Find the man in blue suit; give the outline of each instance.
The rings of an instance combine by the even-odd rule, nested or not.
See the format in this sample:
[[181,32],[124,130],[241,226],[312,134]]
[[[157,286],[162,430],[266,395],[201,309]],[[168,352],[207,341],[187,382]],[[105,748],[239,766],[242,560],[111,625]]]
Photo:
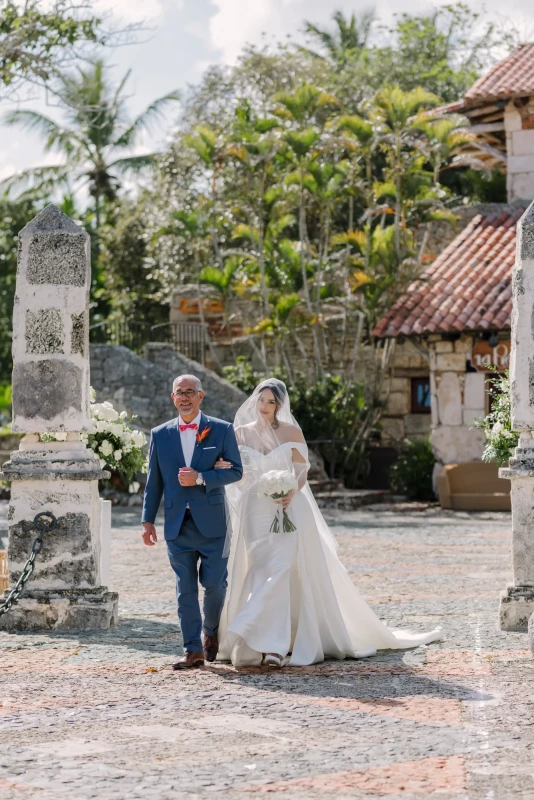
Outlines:
[[[142,521],[144,544],[152,546],[158,541],[154,522],[163,496],[165,513],[164,532],[170,562],[176,576],[178,611],[184,642],[184,654],[173,668],[179,670],[202,666],[205,660],[214,661],[218,651],[217,631],[227,588],[227,557],[224,553],[227,530],[224,486],[241,479],[243,471],[238,447],[233,427],[230,423],[206,416],[200,409],[204,394],[200,380],[194,375],[183,375],[175,379],[171,397],[179,413],[178,417],[152,430],[147,481],[144,498]],[[198,579],[204,588],[204,636],[201,640],[202,624],[198,595]],[[214,465],[220,460],[230,463],[230,467],[218,470]]]

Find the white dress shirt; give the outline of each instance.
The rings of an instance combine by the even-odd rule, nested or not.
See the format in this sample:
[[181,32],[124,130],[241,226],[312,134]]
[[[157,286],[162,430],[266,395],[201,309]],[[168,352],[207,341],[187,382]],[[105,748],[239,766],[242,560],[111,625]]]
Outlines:
[[[182,431],[180,429],[180,436],[183,453],[186,466],[190,468],[196,444],[196,438],[198,431],[198,426],[197,429],[189,429]],[[192,424],[200,425],[201,417],[201,413],[199,413],[195,419],[190,423],[186,423],[179,415],[178,423],[179,425]]]

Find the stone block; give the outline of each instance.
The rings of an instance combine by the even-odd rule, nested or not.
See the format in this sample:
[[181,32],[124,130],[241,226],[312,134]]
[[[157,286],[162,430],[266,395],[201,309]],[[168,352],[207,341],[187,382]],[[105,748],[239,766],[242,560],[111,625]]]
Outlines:
[[25,327],[26,349],[26,353],[31,354],[64,354],[64,329],[62,317],[60,311],[55,309],[43,309],[38,311],[26,311]]
[[507,178],[507,187],[510,197],[510,202],[517,200],[529,200],[534,194],[534,172],[527,172],[523,173],[508,173]]
[[15,422],[17,416],[32,419],[52,420],[60,415],[65,414],[72,410],[82,412],[81,402],[83,382],[83,371],[69,360],[47,360],[49,359],[15,364],[13,371],[13,406],[16,411]]
[[513,297],[512,331],[511,335],[512,347],[510,362],[512,426],[517,431],[534,430],[534,383],[533,379],[534,363],[532,356],[532,309],[534,297],[534,204],[531,204],[518,223],[517,261],[514,268],[512,285]]
[[387,400],[386,410],[385,413],[392,416],[403,416],[409,412],[409,395],[405,392],[396,392],[390,394]]
[[512,143],[512,156],[530,156],[534,154],[534,130],[514,130],[511,135]]
[[75,237],[66,233],[49,233],[34,236],[29,246],[28,251],[27,279],[30,284],[43,284],[84,286],[86,281],[86,242],[84,236]]
[[452,353],[454,350],[454,346],[452,342],[448,341],[438,341],[433,345],[436,353]]
[[89,334],[88,335],[89,320],[88,313],[87,310],[78,314],[71,314],[71,354],[79,354],[85,357],[88,355],[88,348]]
[[513,542],[512,561],[514,581],[515,585],[534,585],[534,538],[532,534],[534,523],[534,482],[532,478],[526,477],[522,479],[511,479],[511,496],[513,512],[512,521],[512,538]]
[[438,410],[439,424],[449,426],[462,425],[462,401],[459,374],[454,372],[446,372],[436,377],[436,397]]
[[469,358],[472,351],[472,341],[471,337],[462,336],[461,338],[456,340],[453,344],[455,353],[462,354],[467,358]]
[[518,110],[514,105],[512,101],[505,107],[504,119],[505,129],[508,134],[522,129],[522,117]]
[[507,168],[510,173],[534,173],[534,153],[531,153],[527,155],[516,155],[508,156],[507,163]]
[[510,587],[501,595],[499,607],[499,625],[502,630],[512,632],[525,632],[529,631],[529,620],[534,612],[534,586],[516,586]]
[[430,440],[436,459],[442,464],[462,463],[481,459],[484,446],[484,435],[479,429],[470,429],[465,426],[446,426],[442,425],[432,430]]
[[399,355],[396,351],[393,356],[392,363],[393,368],[408,368],[410,365],[410,356],[403,353]]
[[485,377],[484,373],[466,373],[465,379],[464,396],[464,408],[478,411],[485,408],[485,398],[486,394],[485,387]]
[[408,378],[393,377],[390,382],[390,390],[393,394],[395,392],[400,392],[409,393],[410,389],[410,382]]
[[462,353],[436,353],[435,370],[443,372],[451,371],[456,372],[465,372],[466,366],[466,356]]
[[9,613],[0,617],[0,629],[7,631],[40,631],[49,630],[59,632],[92,631],[108,631],[118,623],[118,594],[100,587],[92,590],[80,589],[40,591],[27,589],[18,604],[11,609]]
[[380,421],[380,427],[382,435],[382,443],[389,441],[396,442],[402,441],[405,437],[405,431],[404,418],[398,418],[382,417]]
[[419,369],[424,368],[428,368],[429,359],[424,357],[422,354],[414,354],[409,357],[409,368]]
[[406,437],[425,437],[429,435],[431,426],[431,414],[407,414],[404,420],[405,426],[405,433]]
[[[98,573],[88,515],[81,513],[68,513],[57,518],[57,527],[45,536],[45,541],[40,555],[36,562],[35,569],[28,586],[34,589],[92,588],[96,585]],[[30,552],[32,543],[36,535],[36,530],[32,520],[22,520],[9,528],[9,565],[11,586],[15,584]]]

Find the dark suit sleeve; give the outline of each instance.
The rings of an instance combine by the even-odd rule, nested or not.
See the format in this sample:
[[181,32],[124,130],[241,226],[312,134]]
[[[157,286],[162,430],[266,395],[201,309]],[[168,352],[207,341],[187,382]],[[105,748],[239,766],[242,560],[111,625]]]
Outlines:
[[142,522],[149,522],[154,523],[159,507],[163,493],[163,481],[158,458],[156,442],[156,438],[152,430],[150,445],[148,471],[143,503]]
[[223,446],[222,458],[232,464],[232,467],[227,469],[213,469],[202,473],[204,478],[207,492],[212,490],[241,480],[243,473],[243,468],[233,425],[229,425],[226,431]]

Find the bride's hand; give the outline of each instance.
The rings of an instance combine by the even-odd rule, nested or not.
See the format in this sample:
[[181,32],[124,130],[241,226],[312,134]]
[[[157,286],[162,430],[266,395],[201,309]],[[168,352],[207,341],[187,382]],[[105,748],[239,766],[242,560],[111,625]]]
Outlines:
[[289,506],[293,498],[294,494],[293,490],[289,494],[282,498],[274,501],[276,504],[281,505],[284,510],[286,510]]
[[231,463],[220,458],[215,464],[214,467],[216,469],[228,469],[232,467]]

